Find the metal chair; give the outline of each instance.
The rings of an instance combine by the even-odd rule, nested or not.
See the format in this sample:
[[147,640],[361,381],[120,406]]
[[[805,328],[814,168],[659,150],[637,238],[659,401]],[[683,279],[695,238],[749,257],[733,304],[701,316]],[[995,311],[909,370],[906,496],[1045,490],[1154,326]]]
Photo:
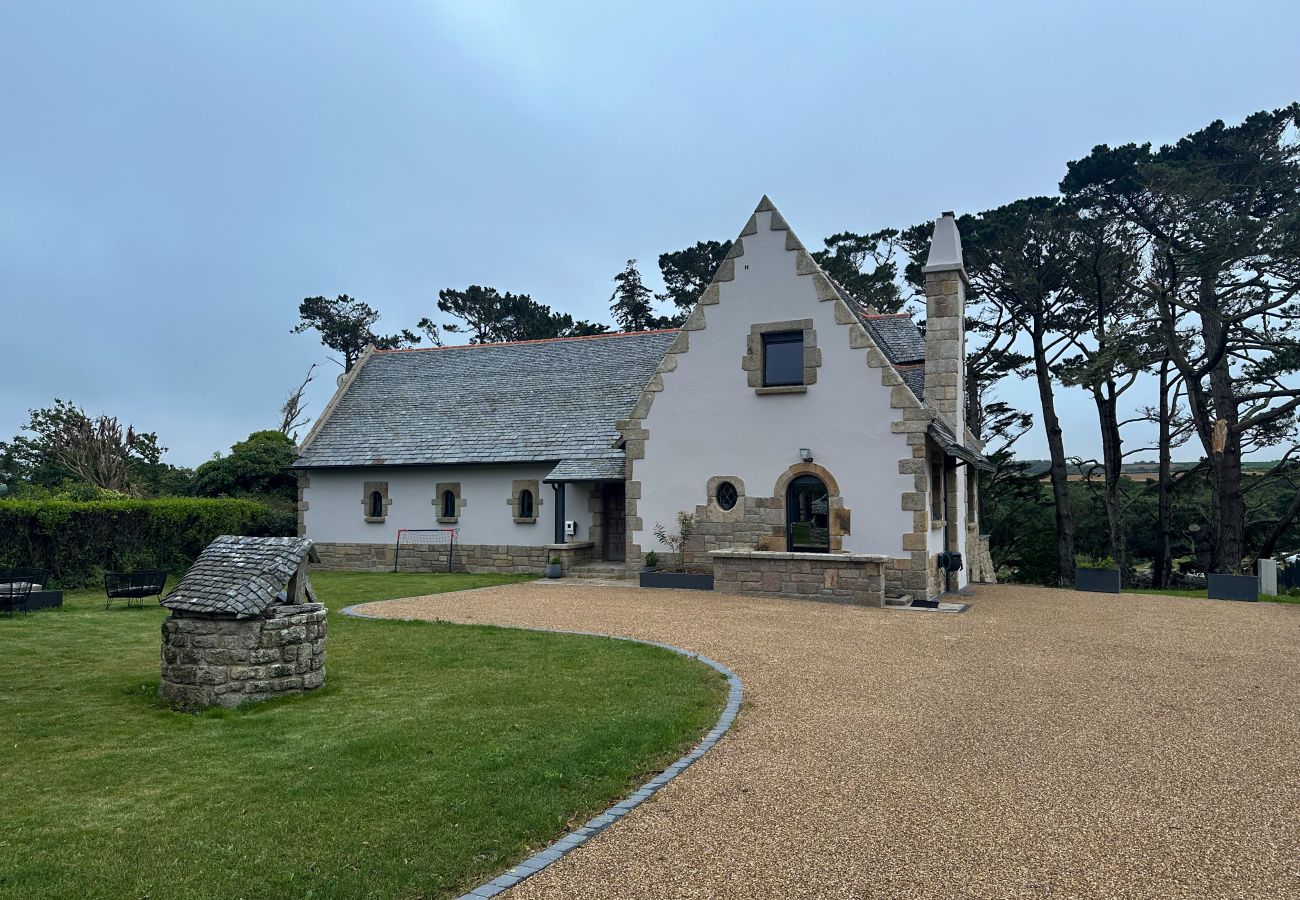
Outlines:
[[105,573],[106,609],[110,607],[113,599],[126,599],[128,607],[135,605],[143,606],[144,597],[156,596],[160,599],[165,587],[167,572],[160,570],[138,570],[129,572]]
[[4,613],[11,619],[15,611],[27,612],[27,605],[34,582],[34,573],[27,570],[17,569],[0,570],[0,613]]

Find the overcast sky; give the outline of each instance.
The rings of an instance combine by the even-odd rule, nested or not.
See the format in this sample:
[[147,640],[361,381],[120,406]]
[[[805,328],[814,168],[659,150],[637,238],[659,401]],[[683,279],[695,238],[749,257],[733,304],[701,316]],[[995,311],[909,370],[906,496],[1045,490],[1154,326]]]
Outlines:
[[[1170,141],[1219,117],[1231,121],[1300,97],[1300,5],[1293,3],[996,3],[713,3],[421,2],[73,3],[8,0],[0,8],[0,434],[13,435],[32,408],[62,397],[158,433],[172,463],[194,465],[258,428],[272,427],[283,396],[325,353],[312,335],[290,335],[303,296],[348,293],[378,307],[391,331],[434,313],[438,289],[479,283],[519,292],[581,318],[605,320],[612,277],[631,256],[658,282],[657,255],[701,240],[733,238],[762,194],[767,192],[810,246],[832,232],[908,225],[946,211],[973,212],[1055,188],[1067,163],[1100,142]],[[1099,453],[1089,403],[1080,394],[1061,401],[1068,453]],[[328,362],[311,395],[312,413],[327,401],[339,366]],[[1003,398],[1031,407],[1033,391],[1019,384],[1002,390]],[[1021,455],[1046,455],[1038,434],[1024,440]]]

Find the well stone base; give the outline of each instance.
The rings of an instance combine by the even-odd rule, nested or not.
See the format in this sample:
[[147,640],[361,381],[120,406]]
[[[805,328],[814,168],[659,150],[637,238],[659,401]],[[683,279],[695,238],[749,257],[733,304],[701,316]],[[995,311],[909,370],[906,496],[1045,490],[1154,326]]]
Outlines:
[[731,549],[710,552],[714,568],[714,586],[716,591],[780,596],[795,599],[819,600],[884,607],[884,567],[893,561],[887,556],[841,553],[800,553]]
[[181,710],[217,706],[230,708],[283,695],[299,693],[319,688],[324,684],[327,622],[327,608],[318,603],[270,607],[264,617],[238,619],[191,614],[176,610],[162,625],[161,678],[160,695],[170,705]]

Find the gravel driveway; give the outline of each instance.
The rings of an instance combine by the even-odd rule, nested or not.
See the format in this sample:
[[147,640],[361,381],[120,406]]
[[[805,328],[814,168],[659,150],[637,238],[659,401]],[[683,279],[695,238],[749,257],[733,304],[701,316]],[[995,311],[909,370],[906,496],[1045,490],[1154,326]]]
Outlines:
[[999,586],[980,589],[966,614],[936,614],[560,582],[518,585],[367,605],[365,612],[389,616],[586,630],[658,640],[699,651],[733,668],[745,683],[745,705],[731,732],[697,764],[610,830],[506,894],[506,898],[1073,897],[1300,897],[1300,607]]

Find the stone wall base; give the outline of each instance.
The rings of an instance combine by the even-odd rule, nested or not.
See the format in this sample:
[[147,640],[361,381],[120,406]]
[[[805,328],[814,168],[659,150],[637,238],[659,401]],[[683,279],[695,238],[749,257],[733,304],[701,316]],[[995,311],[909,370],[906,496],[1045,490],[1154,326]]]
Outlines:
[[271,607],[265,617],[246,619],[220,618],[176,611],[162,624],[161,676],[160,697],[173,707],[187,710],[215,706],[230,708],[287,694],[295,694],[319,688],[324,684],[327,619],[327,609],[318,603]]
[[[551,556],[559,556],[566,571],[593,558],[594,542],[583,541],[539,546],[467,544],[457,544],[449,566],[447,548],[441,547],[427,550],[415,549],[403,545],[399,572],[430,572],[449,571],[465,573],[543,574]],[[338,543],[315,543],[314,548],[321,569],[350,571],[395,571],[396,544]]]
[[891,561],[887,558],[860,554],[771,552],[732,549],[710,552],[714,570],[714,587],[716,591],[767,595],[795,599],[818,600],[884,607],[884,567]]

